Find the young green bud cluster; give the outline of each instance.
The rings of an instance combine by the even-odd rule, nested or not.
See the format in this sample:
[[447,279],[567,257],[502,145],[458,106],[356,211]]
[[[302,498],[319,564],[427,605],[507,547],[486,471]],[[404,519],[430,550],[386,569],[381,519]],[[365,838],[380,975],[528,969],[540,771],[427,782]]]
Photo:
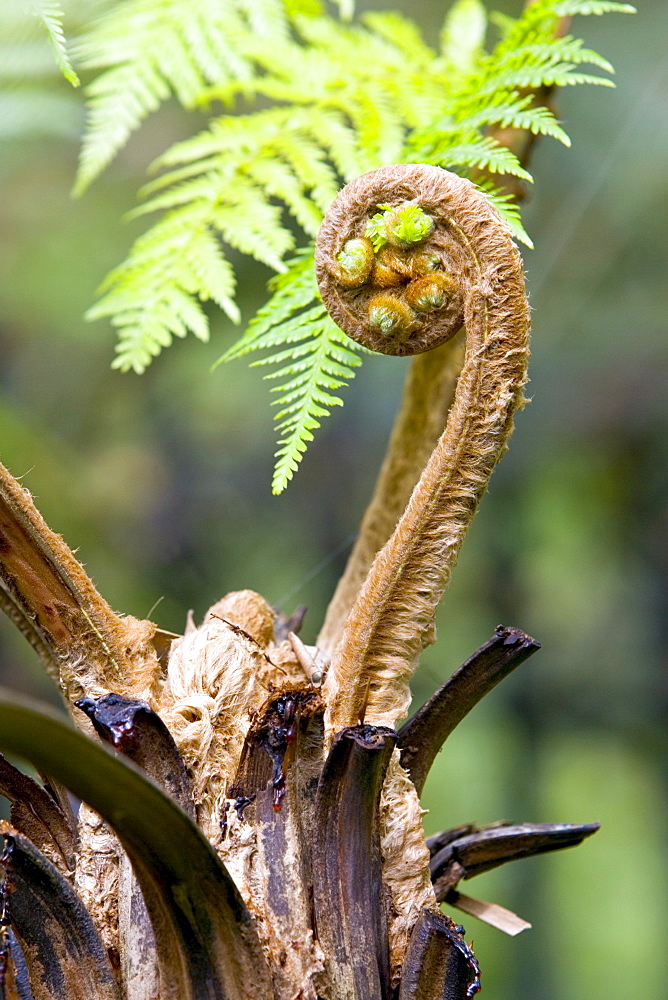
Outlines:
[[368,317],[370,325],[383,335],[402,338],[409,335],[415,325],[416,317],[414,312],[398,295],[384,292],[374,296],[370,301],[368,307]]
[[453,283],[450,278],[441,272],[434,273],[417,278],[409,283],[406,289],[405,297],[406,301],[411,308],[419,312],[430,312],[442,308],[447,301],[453,289]]
[[441,196],[442,183],[450,176],[440,168],[425,169],[425,165],[400,165],[373,170],[345,186],[328,210],[316,243],[316,274],[323,301],[334,320],[347,335],[371,350],[402,356],[422,353],[453,337],[463,324],[463,298],[459,276],[463,251],[459,232],[450,215],[449,207]]
[[419,313],[426,313],[440,309],[445,305],[455,284],[442,272],[442,261],[438,253],[423,246],[434,229],[434,220],[418,205],[410,204],[401,206],[379,205],[382,210],[369,220],[364,236],[347,239],[336,255],[330,271],[342,289],[353,290],[368,286],[372,289],[395,289],[393,294],[382,292],[369,298],[367,308],[368,324],[380,335],[400,341],[405,340],[415,328]]

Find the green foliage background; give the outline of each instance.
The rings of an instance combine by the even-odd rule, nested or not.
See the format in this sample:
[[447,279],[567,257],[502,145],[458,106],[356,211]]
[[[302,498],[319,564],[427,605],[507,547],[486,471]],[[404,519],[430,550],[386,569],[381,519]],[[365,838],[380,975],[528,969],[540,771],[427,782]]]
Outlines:
[[[668,13],[662,0],[646,0],[636,16],[581,19],[577,32],[616,66],[616,92],[580,88],[559,94],[558,106],[574,146],[569,151],[546,139],[531,164],[537,181],[524,217],[536,250],[524,251],[534,316],[531,406],[525,410],[465,548],[440,616],[439,642],[424,658],[415,696],[422,700],[500,621],[524,627],[545,647],[466,721],[443,752],[427,789],[428,830],[472,819],[602,820],[604,830],[579,850],[483,876],[469,890],[517,909],[535,928],[512,941],[465,919],[482,961],[488,1000],[624,1000],[631,996],[661,997],[666,977],[666,780],[665,719],[668,691],[662,633],[667,611],[665,264],[666,164],[662,146]],[[406,363],[392,359],[369,359],[346,394],[346,407],[327,422],[288,492],[274,499],[267,490],[274,448],[270,402],[261,374],[239,361],[210,375],[208,369],[230,342],[229,323],[217,317],[210,344],[178,342],[140,378],[109,371],[114,335],[81,320],[102,277],[123,258],[144,224],[117,222],[132,206],[147,163],[192,128],[174,102],[152,117],[81,200],[70,200],[81,126],[80,99],[34,50],[33,93],[4,94],[0,122],[0,457],[31,490],[50,525],[64,533],[113,607],[144,617],[161,597],[153,616],[163,627],[179,631],[190,606],[199,614],[226,590],[250,586],[287,610],[307,602],[306,639],[313,639],[372,484],[399,394]],[[0,623],[0,682],[48,696],[49,690],[22,639]],[[246,319],[265,301],[266,268],[233,254]],[[414,0],[402,7],[435,40],[444,5]],[[16,103],[42,108],[28,136],[18,126],[31,116]],[[358,9],[385,9],[380,3],[358,3]],[[517,14],[519,2],[496,5]]]

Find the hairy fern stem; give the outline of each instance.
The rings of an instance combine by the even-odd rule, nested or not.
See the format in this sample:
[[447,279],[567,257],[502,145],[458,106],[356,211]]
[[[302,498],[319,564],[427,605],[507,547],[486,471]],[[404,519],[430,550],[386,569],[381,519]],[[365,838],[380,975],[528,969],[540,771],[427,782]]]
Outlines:
[[368,213],[380,202],[403,202],[408,195],[434,217],[445,268],[457,276],[467,332],[466,356],[447,424],[392,536],[376,558],[349,615],[326,682],[328,701],[327,723],[330,734],[363,718],[375,725],[392,725],[406,713],[410,699],[408,684],[422,649],[434,640],[434,613],[447,584],[461,545],[495,465],[506,446],[515,410],[521,405],[528,355],[529,314],[520,258],[506,226],[484,196],[469,182],[429,164],[381,168],[360,178],[341,193],[322,228],[317,257],[325,303],[333,293],[336,310],[345,310],[353,325],[356,308],[362,330],[366,321],[359,298],[337,291],[328,274],[328,262],[341,239],[351,237],[350,226],[336,230],[351,205],[352,228],[359,224],[365,198]]

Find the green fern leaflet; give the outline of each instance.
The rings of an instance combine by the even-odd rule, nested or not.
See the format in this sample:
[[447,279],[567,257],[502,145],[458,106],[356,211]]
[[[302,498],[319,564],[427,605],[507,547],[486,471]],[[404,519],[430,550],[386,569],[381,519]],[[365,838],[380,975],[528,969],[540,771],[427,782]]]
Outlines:
[[272,279],[270,289],[273,293],[266,306],[259,310],[244,335],[220,360],[228,361],[259,350],[270,350],[271,354],[254,362],[253,366],[279,365],[264,378],[278,381],[273,391],[280,394],[274,405],[279,407],[276,417],[279,439],[272,489],[275,494],[280,493],[291,479],[322,418],[328,416],[333,406],[343,405],[341,398],[334,394],[354,376],[364,350],[348,338],[329,317],[317,291],[312,250],[308,248],[299,252],[289,264],[287,272]]
[[52,47],[58,68],[67,81],[75,87],[80,86],[80,80],[71,63],[67,49],[67,44],[63,29],[63,12],[60,4],[52,0],[41,0],[35,6],[35,12],[45,28]]

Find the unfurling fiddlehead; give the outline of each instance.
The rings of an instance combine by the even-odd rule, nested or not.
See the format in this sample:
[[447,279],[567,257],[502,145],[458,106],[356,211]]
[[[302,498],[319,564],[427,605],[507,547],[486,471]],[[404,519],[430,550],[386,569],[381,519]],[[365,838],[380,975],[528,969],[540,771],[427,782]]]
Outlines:
[[[520,259],[507,227],[487,200],[470,182],[428,164],[382,167],[355,180],[341,192],[325,218],[316,247],[316,265],[321,294],[333,318],[352,338],[375,350],[394,355],[418,354],[444,343],[465,323],[467,338],[466,356],[447,425],[391,538],[377,556],[349,616],[327,679],[328,727],[330,734],[363,718],[373,725],[392,725],[405,714],[409,702],[408,681],[422,649],[434,640],[434,616],[462,541],[510,433],[514,411],[521,405],[528,353],[529,314]],[[339,255],[346,244],[365,237],[373,240],[376,259],[365,282],[347,289],[338,279]],[[389,292],[374,285],[374,268],[394,269],[402,279]],[[394,236],[400,218],[412,220],[413,242]],[[410,268],[417,259],[424,268],[420,274]]]
[[[456,234],[442,221],[443,206],[433,180],[446,173],[438,168],[391,166],[372,171],[349,184],[330,207],[321,228],[316,247],[316,270],[323,299],[334,320],[349,336],[372,350],[395,355],[410,355],[424,352],[451,338],[461,326],[463,317],[462,296],[450,274],[458,271],[463,258]],[[421,190],[413,188],[417,168],[424,174]],[[431,186],[426,178],[431,173]]]

